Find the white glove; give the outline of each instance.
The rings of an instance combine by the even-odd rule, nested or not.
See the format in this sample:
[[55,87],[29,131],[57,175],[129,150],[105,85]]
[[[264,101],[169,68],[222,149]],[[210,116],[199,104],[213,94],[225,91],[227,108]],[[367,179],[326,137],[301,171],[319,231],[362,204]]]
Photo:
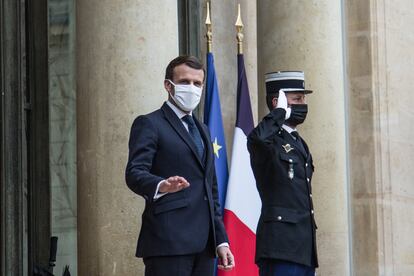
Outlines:
[[285,110],[286,111],[285,120],[287,120],[290,116],[291,112],[291,108],[289,106],[288,108],[287,99],[285,93],[283,89],[280,89],[279,91],[279,95],[277,104],[276,108],[281,108]]

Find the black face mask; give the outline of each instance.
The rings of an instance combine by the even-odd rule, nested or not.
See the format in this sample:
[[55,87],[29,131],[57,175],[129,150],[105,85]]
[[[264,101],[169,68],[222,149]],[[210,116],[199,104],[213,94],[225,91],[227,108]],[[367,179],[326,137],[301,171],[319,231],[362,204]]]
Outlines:
[[301,124],[305,121],[308,112],[308,108],[307,104],[293,104],[289,107],[291,108],[291,113],[289,119],[286,120],[286,123],[290,125],[295,126]]

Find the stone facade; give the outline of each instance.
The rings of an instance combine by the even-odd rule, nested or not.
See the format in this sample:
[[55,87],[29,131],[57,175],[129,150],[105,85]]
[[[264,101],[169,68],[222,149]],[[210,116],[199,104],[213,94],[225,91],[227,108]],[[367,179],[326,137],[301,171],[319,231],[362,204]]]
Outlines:
[[77,105],[78,207],[78,259],[79,275],[142,275],[143,263],[134,257],[137,237],[140,224],[140,214],[144,206],[144,200],[131,192],[126,186],[124,174],[128,151],[128,141],[130,126],[137,115],[149,112],[161,106],[167,95],[163,88],[165,65],[178,54],[178,39],[176,1],[169,0],[141,1],[127,1],[93,0],[95,1],[77,1]]
[[[414,224],[414,187],[411,183],[414,176],[414,145],[411,141],[414,117],[410,105],[414,57],[411,53],[414,37],[411,27],[414,20],[413,1],[399,1],[398,5],[389,0],[357,1],[309,1],[269,0],[253,1],[245,0],[241,2],[244,25],[246,67],[256,122],[266,114],[263,79],[264,72],[280,70],[305,70],[306,86],[315,92],[307,97],[310,110],[308,121],[299,129],[311,148],[316,165],[313,192],[318,228],[318,243],[321,265],[317,275],[414,275],[414,240],[410,234]],[[77,2],[76,41],[77,62],[76,93],[77,103],[78,275],[142,275],[143,263],[134,257],[135,247],[144,201],[126,188],[123,174],[127,156],[127,145],[130,125],[135,117],[158,108],[167,97],[162,85],[166,63],[178,54],[177,1],[128,1],[91,0]],[[229,155],[234,128],[237,78],[235,27],[237,1],[212,1],[213,45]]]

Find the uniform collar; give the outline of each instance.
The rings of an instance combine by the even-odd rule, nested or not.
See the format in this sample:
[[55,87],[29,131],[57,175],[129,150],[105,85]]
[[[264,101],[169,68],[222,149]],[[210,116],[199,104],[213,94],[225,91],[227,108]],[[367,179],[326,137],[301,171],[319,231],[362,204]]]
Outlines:
[[289,126],[285,124],[284,125],[283,123],[282,128],[288,132],[289,134],[294,131],[297,131],[296,128],[292,128]]

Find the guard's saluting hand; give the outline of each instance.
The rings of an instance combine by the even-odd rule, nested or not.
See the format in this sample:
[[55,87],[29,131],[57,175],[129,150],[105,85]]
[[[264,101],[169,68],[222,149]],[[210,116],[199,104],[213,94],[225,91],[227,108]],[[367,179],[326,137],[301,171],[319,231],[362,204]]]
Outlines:
[[277,105],[276,108],[283,108],[286,112],[285,118],[286,120],[289,119],[291,113],[291,109],[292,108],[288,107],[287,98],[283,89],[280,89],[279,92],[279,96],[277,101]]

